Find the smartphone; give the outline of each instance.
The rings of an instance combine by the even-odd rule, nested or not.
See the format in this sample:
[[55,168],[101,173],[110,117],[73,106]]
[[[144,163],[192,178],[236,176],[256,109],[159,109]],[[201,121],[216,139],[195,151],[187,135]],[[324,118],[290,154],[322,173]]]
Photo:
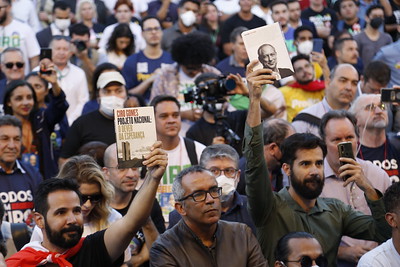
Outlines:
[[323,45],[323,40],[319,38],[314,38],[313,41],[313,51],[315,52],[322,53]]
[[400,103],[400,90],[392,88],[382,88],[381,91],[381,102],[395,102]]
[[[50,48],[41,48],[40,55],[40,60],[41,60],[45,58],[47,58],[51,60],[52,58],[52,49]],[[40,68],[40,73],[43,74],[47,74],[47,75],[51,74],[51,71],[48,71],[44,69]]]
[[[339,154],[339,157],[350,158],[355,159],[353,152],[352,146],[352,142],[342,142],[337,145]],[[349,175],[347,175],[342,179],[346,180],[352,176]],[[348,163],[340,162],[341,165],[347,164]]]

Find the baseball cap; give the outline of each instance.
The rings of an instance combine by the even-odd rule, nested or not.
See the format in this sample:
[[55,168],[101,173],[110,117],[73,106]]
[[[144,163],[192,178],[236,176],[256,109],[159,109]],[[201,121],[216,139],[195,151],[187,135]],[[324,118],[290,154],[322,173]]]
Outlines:
[[97,89],[100,89],[106,87],[109,83],[113,82],[117,82],[123,85],[126,85],[124,77],[118,72],[117,71],[113,71],[111,72],[105,72],[100,75],[97,81]]

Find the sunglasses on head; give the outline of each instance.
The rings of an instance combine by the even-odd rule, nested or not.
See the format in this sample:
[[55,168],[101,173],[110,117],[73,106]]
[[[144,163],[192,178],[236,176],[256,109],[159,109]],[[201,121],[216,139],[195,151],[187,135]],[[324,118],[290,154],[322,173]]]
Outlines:
[[89,199],[92,204],[97,203],[101,202],[102,196],[101,194],[87,195],[83,195],[82,193],[82,203],[86,203]]
[[22,62],[7,62],[9,63],[4,63],[5,67],[9,69],[11,69],[15,66],[14,65],[18,68],[20,68],[24,67],[24,63]]
[[[301,267],[312,267],[313,265],[313,260],[315,260],[316,265],[320,267],[326,267],[328,266],[326,257],[322,256],[317,257],[316,259],[312,259],[312,258],[308,256],[304,256],[300,258],[300,260],[295,261],[291,261],[287,260],[286,262],[293,262],[300,263]],[[281,263],[283,266],[287,266],[282,262]]]

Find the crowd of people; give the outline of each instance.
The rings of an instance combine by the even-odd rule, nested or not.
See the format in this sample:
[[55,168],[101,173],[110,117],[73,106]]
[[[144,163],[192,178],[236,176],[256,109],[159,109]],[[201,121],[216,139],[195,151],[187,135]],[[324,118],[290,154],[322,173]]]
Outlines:
[[[310,267],[315,266],[400,266],[400,105],[400,0],[44,0],[0,0],[0,200],[1,231],[0,238],[0,266],[218,266],[225,264],[240,266]],[[118,163],[113,109],[153,106],[157,139],[140,168],[125,168]],[[242,36],[243,32],[274,23],[279,24],[287,48],[276,47],[266,38],[258,48],[256,60],[250,61]],[[392,89],[389,102],[381,100],[381,91],[384,87]],[[280,61],[282,49],[291,61],[290,67]],[[341,156],[343,145],[347,145],[351,157]]]

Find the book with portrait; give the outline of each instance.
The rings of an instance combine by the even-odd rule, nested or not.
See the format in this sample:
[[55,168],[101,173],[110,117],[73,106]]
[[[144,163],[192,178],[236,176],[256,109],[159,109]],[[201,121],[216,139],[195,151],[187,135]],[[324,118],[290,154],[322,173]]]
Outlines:
[[278,22],[272,24],[245,31],[241,34],[250,62],[258,58],[259,62],[253,70],[264,68],[273,70],[273,74],[277,76],[277,80],[290,76],[294,74],[293,68],[291,61],[285,42],[284,35]]
[[143,167],[144,156],[149,153],[152,146],[157,141],[154,112],[154,108],[152,107],[141,107],[117,109],[114,110],[114,120],[116,136],[118,166],[121,168]]

